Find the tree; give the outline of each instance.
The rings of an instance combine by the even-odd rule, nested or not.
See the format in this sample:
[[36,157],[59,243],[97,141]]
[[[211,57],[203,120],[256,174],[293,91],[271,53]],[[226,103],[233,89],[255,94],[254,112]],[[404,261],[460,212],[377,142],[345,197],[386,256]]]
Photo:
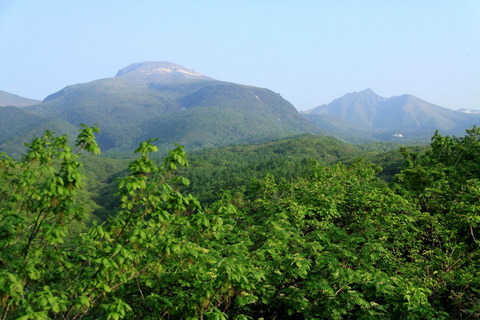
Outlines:
[[[4,156],[0,163],[1,175],[0,188],[0,303],[2,307],[1,319],[47,319],[51,318],[74,319],[85,317],[116,319],[126,316],[132,309],[124,300],[120,289],[150,272],[162,272],[165,262],[184,250],[181,245],[188,235],[188,226],[194,219],[189,215],[201,209],[199,204],[192,196],[184,196],[168,183],[187,184],[187,179],[173,176],[173,172],[179,165],[187,165],[182,147],[171,151],[163,166],[157,166],[147,155],[157,149],[149,141],[145,142],[136,150],[142,156],[129,165],[130,175],[120,180],[121,211],[104,224],[85,228],[86,213],[78,199],[84,183],[80,170],[79,154],[73,152],[65,136],[56,137],[49,131],[44,136],[33,140],[22,160],[17,161]],[[79,150],[100,153],[94,135],[99,128],[83,126],[76,143]],[[188,244],[188,250],[202,250]]]
[[101,225],[89,217],[79,159],[80,151],[99,153],[94,135],[99,128],[83,126],[76,143],[79,151],[73,152],[65,136],[56,137],[51,131],[29,143],[27,152],[19,162],[4,155],[0,160],[0,319],[248,319],[252,318],[333,319],[355,318],[416,319],[479,318],[480,271],[478,248],[479,201],[480,195],[478,146],[479,129],[473,127],[464,138],[434,136],[430,151],[422,156],[402,149],[406,165],[391,187],[377,179],[378,167],[362,160],[347,165],[340,163],[328,166],[314,163],[295,179],[284,179],[268,174],[252,183],[243,194],[226,192],[209,207],[203,207],[195,197],[181,192],[190,182],[177,174],[178,168],[189,165],[182,147],[177,145],[160,165],[151,159],[151,153],[157,151],[151,140],[141,143],[136,153],[140,156],[129,164],[129,175],[118,179],[119,210]]
[[[52,133],[47,131],[44,136],[35,139],[27,145],[28,151],[19,162],[5,156],[0,160],[1,179],[0,184],[0,303],[2,307],[2,319],[17,317],[21,319],[38,319],[47,318],[50,313],[58,313],[68,311],[69,291],[57,284],[63,283],[64,276],[75,271],[77,261],[70,259],[75,245],[75,234],[83,229],[81,222],[86,220],[87,213],[78,201],[83,185],[83,178],[79,171],[78,153],[74,153],[65,136],[55,137]],[[98,128],[84,126],[76,142],[79,151],[84,150],[95,153],[100,153],[93,134],[98,132]]]
[[339,319],[350,317],[359,318],[408,318],[413,319],[442,317],[442,310],[436,310],[429,302],[429,290],[423,286],[418,276],[411,270],[415,270],[417,261],[411,258],[412,253],[420,247],[426,217],[417,210],[416,206],[380,183],[376,177],[379,168],[359,160],[352,165],[314,166],[310,173],[292,183],[278,183],[271,175],[260,181],[255,196],[245,210],[249,212],[243,232],[249,232],[251,260],[259,262],[257,266],[263,272],[265,279],[254,292],[258,302],[250,308],[255,316],[276,316],[280,318],[306,318]]
[[417,203],[422,212],[429,215],[430,227],[425,229],[423,254],[424,262],[423,268],[428,271],[425,279],[432,291],[431,298],[433,305],[444,305],[447,312],[454,318],[465,318],[469,317],[477,319],[480,317],[479,244],[478,240],[479,236],[480,214],[478,207],[480,196],[480,153],[480,128],[474,127],[466,131],[467,135],[463,137],[442,136],[437,133],[433,136],[430,151],[421,156],[404,149],[405,166],[401,174],[396,177],[394,188],[406,197]]

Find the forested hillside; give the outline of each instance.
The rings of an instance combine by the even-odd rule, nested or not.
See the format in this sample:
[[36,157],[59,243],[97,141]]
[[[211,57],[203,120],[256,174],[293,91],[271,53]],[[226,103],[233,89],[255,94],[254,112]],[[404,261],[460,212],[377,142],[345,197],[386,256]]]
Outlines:
[[[242,190],[256,179],[263,178],[267,173],[285,181],[292,181],[300,177],[309,170],[312,163],[319,163],[323,165],[331,165],[339,162],[351,163],[361,157],[384,168],[377,175],[385,181],[390,181],[395,173],[399,173],[403,164],[403,159],[399,151],[400,145],[391,143],[356,146],[343,142],[332,137],[305,134],[296,137],[284,139],[262,144],[239,146],[206,150],[189,153],[189,157],[191,165],[187,168],[182,169],[181,173],[192,182],[187,190],[203,201],[209,202],[214,201],[221,190]],[[425,147],[418,146],[414,150],[422,151]]]
[[[224,149],[210,155],[200,153],[191,158],[192,167],[220,166],[231,154],[238,153],[238,166],[258,150],[260,175],[246,184],[241,180],[232,192],[225,190],[216,199],[200,200],[186,188],[197,178],[187,179],[189,163],[181,146],[171,150],[163,161],[154,161],[157,148],[150,140],[140,144],[126,174],[119,174],[126,163],[122,160],[96,159],[99,149],[95,136],[98,128],[83,126],[73,149],[64,136],[56,136],[49,132],[28,144],[26,153],[18,161],[2,155],[0,163],[0,318],[8,319],[324,319],[478,319],[480,315],[479,223],[480,175],[480,128],[473,127],[462,137],[435,135],[429,149],[419,153],[407,148],[401,148],[404,166],[389,185],[376,176],[382,169],[369,160],[384,161],[382,154],[371,151],[385,146],[365,147],[363,159],[354,160],[355,148],[330,138],[299,137],[300,144],[288,139],[265,145]],[[117,192],[117,203],[104,207],[104,217],[94,216],[97,204],[91,195],[94,189],[102,190],[104,196]],[[82,161],[90,177],[85,180]],[[302,172],[290,174],[300,167]],[[89,189],[86,182],[96,185]]]
[[[339,162],[352,163],[361,157],[383,168],[377,175],[384,182],[392,181],[393,175],[400,172],[404,161],[399,150],[400,145],[392,143],[375,143],[354,146],[330,137],[307,134],[255,145],[241,145],[233,147],[216,148],[192,152],[188,155],[190,166],[179,169],[179,173],[187,178],[192,183],[181,190],[192,194],[204,204],[211,203],[218,200],[219,194],[226,190],[233,193],[241,193],[256,179],[260,179],[269,174],[273,174],[276,178],[285,181],[293,181],[301,176],[308,170],[312,163],[319,163],[323,165],[331,165]],[[83,171],[87,175],[89,192],[96,205],[94,213],[96,217],[107,217],[114,212],[119,203],[114,191],[118,183],[116,178],[127,174],[127,160],[114,159],[86,156],[81,159],[84,166]],[[157,162],[162,161],[164,152],[152,157]],[[427,146],[418,146],[413,149],[422,153]]]

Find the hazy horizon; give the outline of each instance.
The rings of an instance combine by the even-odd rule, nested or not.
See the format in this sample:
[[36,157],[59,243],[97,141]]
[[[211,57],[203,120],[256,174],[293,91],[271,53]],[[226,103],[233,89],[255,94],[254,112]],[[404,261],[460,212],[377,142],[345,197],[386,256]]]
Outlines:
[[76,1],[63,2],[49,1],[38,2],[30,0],[14,2],[0,0],[0,40],[4,49],[0,54],[0,90],[25,97],[40,100],[66,86],[115,76],[116,72],[132,63],[147,61],[169,61],[216,79],[267,88],[279,93],[300,110],[310,109],[351,92],[372,88],[379,96],[389,97],[404,94],[411,94],[434,104],[453,109],[467,108],[480,109],[480,1],[395,2],[375,1],[299,1],[292,3],[285,1],[175,1],[112,2]]

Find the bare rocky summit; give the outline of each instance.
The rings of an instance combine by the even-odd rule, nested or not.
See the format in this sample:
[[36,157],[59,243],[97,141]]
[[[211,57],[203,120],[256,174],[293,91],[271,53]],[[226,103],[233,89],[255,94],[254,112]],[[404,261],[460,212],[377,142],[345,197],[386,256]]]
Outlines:
[[154,82],[164,80],[176,80],[189,79],[210,80],[214,80],[206,76],[193,70],[174,63],[163,61],[152,61],[148,62],[141,62],[132,64],[118,71],[116,77],[122,77],[142,79],[146,79]]

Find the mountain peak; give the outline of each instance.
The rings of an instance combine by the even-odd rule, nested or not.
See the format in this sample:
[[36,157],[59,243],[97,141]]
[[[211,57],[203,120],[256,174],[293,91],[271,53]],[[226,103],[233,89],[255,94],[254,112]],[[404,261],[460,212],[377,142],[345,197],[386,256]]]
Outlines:
[[370,88],[368,88],[364,90],[357,93],[368,94],[377,94]]
[[368,88],[362,91],[349,93],[345,94],[344,96],[333,101],[334,102],[336,101],[343,104],[369,104],[373,105],[378,103],[386,99],[386,98],[380,96],[375,93],[372,89]]
[[206,80],[211,79],[201,74],[196,72],[192,69],[189,69],[174,63],[163,61],[151,61],[147,62],[134,63],[118,71],[115,77],[144,78],[150,79],[153,78],[157,80],[162,79],[169,80],[192,79],[201,79]]
[[374,96],[379,97],[371,88],[368,88],[361,91],[358,91],[345,94],[344,97],[350,96],[361,97],[359,96],[364,97]]

